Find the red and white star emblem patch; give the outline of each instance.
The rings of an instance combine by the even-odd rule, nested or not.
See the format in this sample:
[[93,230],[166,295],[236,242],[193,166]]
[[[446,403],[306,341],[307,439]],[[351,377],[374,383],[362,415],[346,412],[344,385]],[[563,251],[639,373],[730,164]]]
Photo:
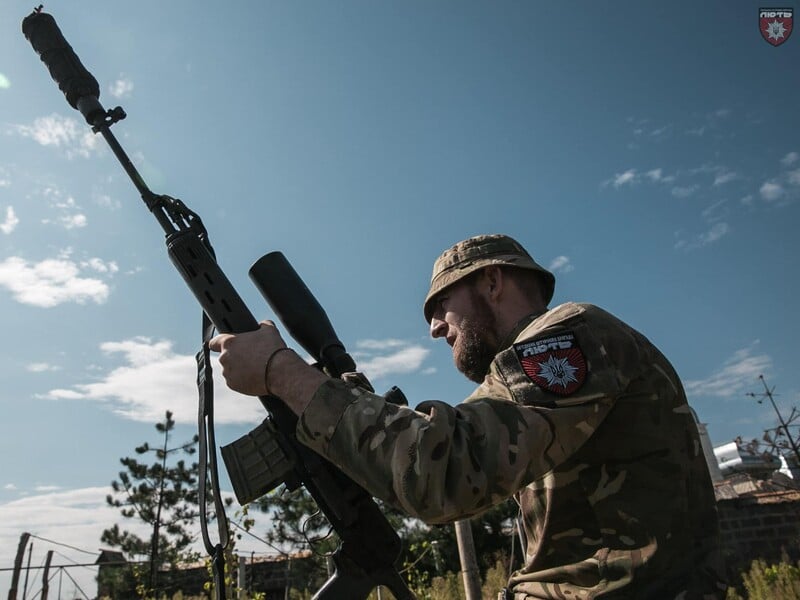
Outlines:
[[778,46],[787,41],[793,30],[793,8],[759,8],[759,29],[764,40],[774,46]]
[[586,360],[572,332],[565,332],[550,337],[514,344],[514,348],[523,370],[530,379],[543,389],[556,394],[564,396],[570,395],[579,389],[585,381],[587,373]]

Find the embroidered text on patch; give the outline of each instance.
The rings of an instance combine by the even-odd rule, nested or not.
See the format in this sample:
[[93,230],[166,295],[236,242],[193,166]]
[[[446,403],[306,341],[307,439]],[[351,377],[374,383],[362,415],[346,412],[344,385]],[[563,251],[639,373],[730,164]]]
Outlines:
[[565,396],[573,393],[579,389],[585,380],[587,372],[586,362],[582,352],[572,332],[565,332],[549,337],[515,344],[514,348],[524,371],[532,381],[547,391]]

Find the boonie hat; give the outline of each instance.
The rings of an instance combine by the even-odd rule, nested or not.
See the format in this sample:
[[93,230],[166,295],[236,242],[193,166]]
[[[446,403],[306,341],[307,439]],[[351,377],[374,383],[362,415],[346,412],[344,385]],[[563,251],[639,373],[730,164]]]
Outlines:
[[476,236],[460,242],[448,249],[435,261],[429,290],[424,302],[423,310],[426,320],[429,324],[432,318],[434,296],[471,273],[490,265],[508,266],[533,270],[541,274],[545,304],[549,304],[554,293],[555,279],[553,274],[535,262],[528,252],[513,238],[500,234]]

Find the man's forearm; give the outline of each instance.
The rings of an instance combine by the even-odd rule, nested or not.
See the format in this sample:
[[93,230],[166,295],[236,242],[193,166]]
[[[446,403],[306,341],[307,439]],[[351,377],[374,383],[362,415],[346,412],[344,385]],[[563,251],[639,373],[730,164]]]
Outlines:
[[317,390],[323,383],[329,379],[324,373],[306,363],[293,351],[282,351],[274,356],[264,374],[266,387],[269,393],[280,398],[298,417],[309,403]]

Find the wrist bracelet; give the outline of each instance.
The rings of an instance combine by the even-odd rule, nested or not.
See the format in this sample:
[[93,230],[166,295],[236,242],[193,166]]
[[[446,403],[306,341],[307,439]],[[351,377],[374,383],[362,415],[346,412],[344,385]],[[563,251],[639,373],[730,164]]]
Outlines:
[[271,395],[268,384],[268,375],[270,367],[274,359],[280,352],[293,349],[286,346],[277,349],[269,356],[265,363],[264,372],[264,382],[266,395]]

